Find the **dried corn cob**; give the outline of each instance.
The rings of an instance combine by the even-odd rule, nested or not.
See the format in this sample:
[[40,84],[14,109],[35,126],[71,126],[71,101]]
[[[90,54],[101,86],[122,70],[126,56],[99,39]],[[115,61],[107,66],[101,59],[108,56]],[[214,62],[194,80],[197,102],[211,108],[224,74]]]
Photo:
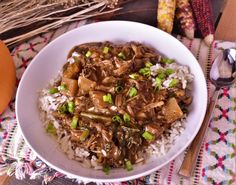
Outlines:
[[190,3],[192,7],[194,15],[196,19],[197,26],[201,33],[204,38],[205,43],[208,45],[209,45],[213,42],[214,38],[214,29],[213,16],[211,4],[209,0],[191,0]]
[[176,9],[176,14],[177,22],[179,23],[181,30],[188,38],[193,39],[194,35],[195,28],[195,24],[191,7],[189,1],[190,0],[177,0]]
[[173,28],[174,17],[175,13],[176,5],[176,0],[159,0],[158,4],[157,13],[157,19],[158,27],[164,31],[171,33]]

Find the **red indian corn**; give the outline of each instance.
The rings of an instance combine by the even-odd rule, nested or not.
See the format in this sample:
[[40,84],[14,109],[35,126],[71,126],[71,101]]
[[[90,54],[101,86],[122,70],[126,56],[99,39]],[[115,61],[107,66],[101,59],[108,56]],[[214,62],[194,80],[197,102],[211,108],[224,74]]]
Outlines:
[[196,21],[197,26],[199,30],[204,38],[204,42],[205,41],[207,45],[209,45],[213,42],[214,38],[214,29],[213,16],[211,4],[210,0],[190,0],[191,8],[192,6],[193,11]]
[[195,23],[191,6],[190,5],[189,0],[177,0],[176,9],[176,18],[181,30],[185,36],[186,36],[190,39],[192,39],[194,38],[195,24]]
[[159,0],[158,3],[157,14],[157,18],[158,28],[162,29],[162,30],[167,32],[170,33],[172,32],[174,20],[176,5],[176,0]]

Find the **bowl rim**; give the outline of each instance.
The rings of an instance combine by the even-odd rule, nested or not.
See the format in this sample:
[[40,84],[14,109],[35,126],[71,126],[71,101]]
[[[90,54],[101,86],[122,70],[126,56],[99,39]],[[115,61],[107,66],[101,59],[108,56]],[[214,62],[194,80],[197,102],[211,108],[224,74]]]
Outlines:
[[19,94],[22,84],[26,77],[26,75],[38,57],[40,55],[45,52],[48,48],[60,39],[61,39],[74,32],[77,32],[78,29],[88,29],[89,27],[93,27],[97,25],[103,25],[116,23],[123,24],[129,24],[138,25],[143,27],[147,27],[144,29],[151,29],[156,31],[157,30],[170,37],[183,46],[187,49],[189,53],[195,61],[194,61],[198,66],[201,70],[200,69],[201,74],[204,78],[205,79],[205,76],[200,65],[195,57],[189,49],[175,37],[159,29],[149,25],[137,22],[129,21],[114,20],[112,21],[104,21],[92,23],[87,24],[64,33],[49,43],[39,51],[36,55],[32,60],[23,74],[17,89],[16,98],[16,118],[24,139],[27,144],[32,150],[40,159],[41,160],[49,166],[58,171],[70,177],[74,178],[78,178],[83,181],[88,182],[105,182],[103,183],[111,182],[109,183],[116,182],[120,182],[127,181],[139,178],[143,176],[145,176],[149,175],[153,172],[156,171],[166,165],[173,160],[183,152],[191,143],[196,136],[201,126],[206,113],[207,104],[207,100],[208,94],[207,89],[206,80],[204,80],[203,85],[204,88],[203,93],[203,97],[204,95],[205,99],[206,100],[201,102],[202,106],[202,113],[200,118],[201,124],[198,124],[192,136],[183,146],[179,151],[167,160],[160,165],[156,167],[149,170],[143,171],[144,172],[119,178],[105,178],[107,179],[80,176],[59,168],[43,157],[34,148],[30,143],[26,137],[19,120],[19,104],[18,100],[19,98]]

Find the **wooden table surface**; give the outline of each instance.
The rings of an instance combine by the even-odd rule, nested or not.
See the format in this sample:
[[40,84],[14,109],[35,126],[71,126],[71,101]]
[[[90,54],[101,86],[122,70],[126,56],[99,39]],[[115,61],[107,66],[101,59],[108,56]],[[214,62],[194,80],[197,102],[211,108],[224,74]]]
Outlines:
[[[130,5],[123,11],[126,11],[126,13],[119,14],[111,19],[129,20],[141,22],[151,25],[155,26],[156,24],[156,8],[152,6],[149,5],[154,4],[158,1],[156,0],[150,0],[151,4],[149,3],[146,4],[146,8],[145,6],[139,6],[141,0],[137,0],[137,1],[132,4],[134,5]],[[4,176],[0,176],[0,185],[41,185],[42,183],[42,179],[34,180],[30,180],[27,178],[23,180],[17,180],[14,176],[12,177]],[[212,1],[214,17],[215,25],[217,27],[221,13],[222,9],[226,0],[210,0]],[[78,184],[67,179],[61,178],[62,179],[57,179],[50,183],[48,184],[51,185],[73,185]],[[135,7],[141,7],[137,9],[136,8],[135,15],[133,11],[129,11]]]

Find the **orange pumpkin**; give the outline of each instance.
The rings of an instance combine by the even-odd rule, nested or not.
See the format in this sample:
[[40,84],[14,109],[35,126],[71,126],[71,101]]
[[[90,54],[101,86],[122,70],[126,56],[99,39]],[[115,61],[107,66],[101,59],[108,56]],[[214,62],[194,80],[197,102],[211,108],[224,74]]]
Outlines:
[[0,114],[2,114],[5,109],[10,101],[13,95],[15,89],[16,79],[16,72],[14,63],[9,51],[5,44],[1,41],[0,42]]

